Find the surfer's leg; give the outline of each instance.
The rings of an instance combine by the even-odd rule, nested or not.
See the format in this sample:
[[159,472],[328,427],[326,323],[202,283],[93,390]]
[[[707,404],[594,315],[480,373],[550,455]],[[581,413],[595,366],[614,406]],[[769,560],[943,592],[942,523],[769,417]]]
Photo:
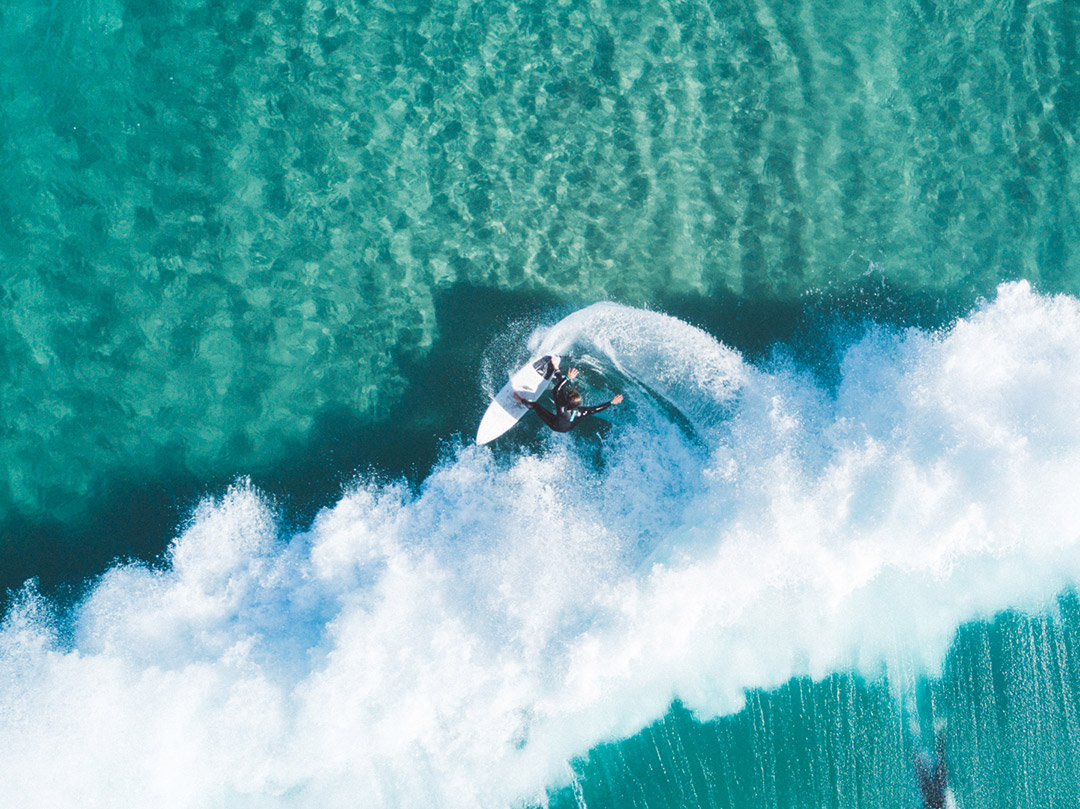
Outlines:
[[528,405],[544,422],[550,428],[556,431],[560,431],[558,426],[558,421],[557,417],[542,406],[534,402],[530,402]]

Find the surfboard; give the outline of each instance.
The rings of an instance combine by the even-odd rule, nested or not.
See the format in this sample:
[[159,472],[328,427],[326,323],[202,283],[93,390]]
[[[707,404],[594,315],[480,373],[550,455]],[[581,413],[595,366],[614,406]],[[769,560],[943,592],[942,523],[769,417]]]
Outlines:
[[545,356],[530,362],[515,372],[495,397],[483,415],[477,432],[476,443],[481,445],[490,442],[510,429],[529,411],[528,407],[514,400],[513,395],[515,391],[523,398],[530,401],[536,401],[546,389],[550,382],[549,364],[559,368],[559,357],[549,357]]

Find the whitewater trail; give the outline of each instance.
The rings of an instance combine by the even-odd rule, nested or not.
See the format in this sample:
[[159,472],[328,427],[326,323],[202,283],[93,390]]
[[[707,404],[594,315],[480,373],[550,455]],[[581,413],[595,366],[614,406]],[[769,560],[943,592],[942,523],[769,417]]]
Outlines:
[[703,331],[663,314],[597,303],[531,335],[530,351],[574,356],[628,388],[596,467],[572,438],[544,434],[535,450],[507,456],[496,447],[457,446],[417,490],[361,480],[301,534],[284,536],[270,503],[245,481],[200,504],[159,570],[131,563],[109,570],[70,615],[59,615],[28,587],[0,629],[0,788],[12,805],[498,807],[538,799],[568,777],[567,761],[602,741],[631,734],[661,715],[675,697],[703,717],[737,710],[746,690],[850,668],[873,674],[903,658],[934,669],[960,623],[1010,607],[1040,607],[1080,576],[1080,302],[1070,297],[1041,297],[1019,282],[941,333],[870,331],[845,351],[838,388],[826,390],[798,371],[756,367]]

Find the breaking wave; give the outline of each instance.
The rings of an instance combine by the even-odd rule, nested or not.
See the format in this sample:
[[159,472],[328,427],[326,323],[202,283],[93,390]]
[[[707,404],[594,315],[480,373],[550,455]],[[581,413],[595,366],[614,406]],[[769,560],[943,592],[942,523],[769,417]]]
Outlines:
[[[661,716],[675,698],[702,718],[738,710],[747,690],[841,670],[876,673],[904,659],[934,669],[961,623],[1011,607],[1041,607],[1080,576],[1080,301],[1066,296],[1046,297],[1017,282],[941,333],[871,329],[845,349],[835,387],[779,361],[754,366],[703,331],[664,314],[596,303],[532,334],[529,349],[573,357],[587,387],[624,389],[628,401],[609,412],[613,428],[588,437],[545,435],[529,446],[448,444],[446,458],[419,487],[361,479],[300,534],[285,531],[272,503],[244,480],[198,506],[160,566],[114,566],[71,611],[61,611],[27,585],[0,629],[0,788],[12,805],[494,807],[538,801],[569,777],[568,761],[600,742],[628,736]],[[493,367],[510,370],[526,358],[492,358]]]

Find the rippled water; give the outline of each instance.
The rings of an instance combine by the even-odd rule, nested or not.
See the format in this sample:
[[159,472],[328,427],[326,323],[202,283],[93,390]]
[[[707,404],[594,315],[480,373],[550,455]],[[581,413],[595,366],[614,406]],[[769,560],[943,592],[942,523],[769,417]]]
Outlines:
[[0,17],[2,151],[0,217],[2,405],[5,439],[0,511],[37,517],[79,515],[104,481],[136,466],[141,477],[181,469],[201,480],[273,463],[330,408],[375,422],[408,384],[404,360],[428,353],[442,331],[435,304],[440,289],[464,282],[510,291],[543,292],[573,304],[603,298],[654,304],[665,296],[796,300],[814,290],[847,291],[874,281],[969,302],[1004,279],[1024,276],[1047,291],[1077,291],[1077,13],[1070,3],[996,5],[916,2],[809,4],[678,3],[644,10],[616,5],[277,2],[225,3],[15,2]]

